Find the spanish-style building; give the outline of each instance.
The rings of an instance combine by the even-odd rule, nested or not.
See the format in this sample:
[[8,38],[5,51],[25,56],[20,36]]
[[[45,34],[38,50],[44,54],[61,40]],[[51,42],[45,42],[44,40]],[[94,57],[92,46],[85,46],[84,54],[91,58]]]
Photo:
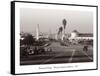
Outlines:
[[80,33],[76,30],[74,30],[71,34],[71,36],[69,38],[70,42],[72,40],[93,40],[93,33]]

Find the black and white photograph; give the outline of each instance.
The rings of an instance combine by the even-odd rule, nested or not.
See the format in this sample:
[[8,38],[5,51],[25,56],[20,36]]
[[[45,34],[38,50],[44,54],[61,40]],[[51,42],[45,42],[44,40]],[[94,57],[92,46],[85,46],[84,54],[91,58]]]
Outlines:
[[79,11],[61,10],[57,10],[39,9],[25,8],[21,8],[20,11],[20,63],[21,65],[25,65],[44,64],[48,64],[63,63],[67,63],[86,62],[92,62],[93,60],[93,14],[92,12],[84,11]]
[[[96,21],[97,19],[96,10],[96,6],[88,6],[82,5],[84,6],[76,5],[58,4],[34,3],[29,3],[25,2],[19,3],[21,2],[16,2],[15,5],[15,51],[15,69],[17,69],[17,71],[18,72],[23,69],[23,67],[27,69],[22,71],[26,71],[22,73],[41,72],[57,71],[72,70],[76,70],[89,69],[96,68],[96,63],[97,43],[97,31],[96,33],[97,25]],[[30,71],[26,68],[30,68],[30,67],[34,69],[38,69],[38,71],[36,70]],[[22,68],[20,69],[17,68]]]

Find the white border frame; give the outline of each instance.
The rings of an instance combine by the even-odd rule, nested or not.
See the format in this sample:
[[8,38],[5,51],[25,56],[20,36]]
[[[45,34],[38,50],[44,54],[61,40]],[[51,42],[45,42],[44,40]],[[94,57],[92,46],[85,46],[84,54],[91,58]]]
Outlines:
[[[97,31],[97,22],[96,24],[97,20],[97,14],[96,7],[76,6],[78,5],[74,6],[65,4],[67,5],[58,5],[60,4],[56,5],[51,3],[52,4],[32,3],[27,3],[15,2],[15,74],[24,73],[35,73],[46,72],[63,71],[68,71],[77,70],[92,69],[96,69],[97,67],[97,57],[96,59],[97,55],[97,33],[96,35]],[[47,9],[53,9],[68,10],[75,10],[88,11],[92,11],[93,13],[93,31],[94,35],[93,40],[94,38],[93,58],[93,62],[79,63],[70,63],[56,64],[56,65],[54,64],[36,65],[20,66],[20,41],[19,43],[20,35],[20,8],[32,8]],[[41,68],[48,68],[46,69],[39,69]]]

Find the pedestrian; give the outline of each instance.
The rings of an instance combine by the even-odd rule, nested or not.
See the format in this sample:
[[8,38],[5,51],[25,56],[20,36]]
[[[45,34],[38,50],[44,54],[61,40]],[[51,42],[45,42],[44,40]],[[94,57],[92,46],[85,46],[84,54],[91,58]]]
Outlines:
[[87,52],[88,50],[88,46],[86,45],[82,48],[84,49],[82,50]]

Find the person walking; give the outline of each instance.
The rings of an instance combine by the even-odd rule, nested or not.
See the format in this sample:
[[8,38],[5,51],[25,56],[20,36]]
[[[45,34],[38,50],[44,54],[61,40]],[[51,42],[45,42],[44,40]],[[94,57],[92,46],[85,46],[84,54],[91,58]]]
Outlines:
[[84,49],[82,50],[87,52],[88,50],[88,46],[86,45],[82,48]]

